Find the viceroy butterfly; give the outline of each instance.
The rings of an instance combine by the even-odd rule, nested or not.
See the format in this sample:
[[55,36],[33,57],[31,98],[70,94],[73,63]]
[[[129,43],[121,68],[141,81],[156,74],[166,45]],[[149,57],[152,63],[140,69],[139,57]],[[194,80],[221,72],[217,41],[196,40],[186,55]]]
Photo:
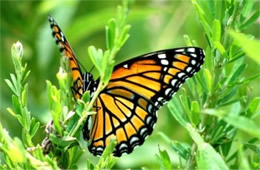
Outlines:
[[[157,51],[139,56],[121,63],[115,66],[109,83],[105,89],[100,92],[95,104],[94,110],[97,113],[91,117],[92,122],[90,130],[89,127],[90,120],[86,122],[83,128],[83,135],[90,143],[88,147],[90,152],[94,155],[101,155],[112,137],[116,137],[117,144],[114,150],[114,155],[119,157],[124,153],[131,153],[136,146],[143,144],[145,140],[152,132],[157,119],[157,111],[162,105],[171,99],[185,81],[199,71],[204,61],[205,53],[201,48],[195,47],[184,47]],[[76,58],[68,42],[60,28],[52,17],[48,16],[53,35],[59,48],[61,53],[69,59],[69,64],[72,70],[74,98],[79,99],[86,90],[89,90],[91,95],[95,92],[99,80],[95,81],[91,73],[82,73]]]

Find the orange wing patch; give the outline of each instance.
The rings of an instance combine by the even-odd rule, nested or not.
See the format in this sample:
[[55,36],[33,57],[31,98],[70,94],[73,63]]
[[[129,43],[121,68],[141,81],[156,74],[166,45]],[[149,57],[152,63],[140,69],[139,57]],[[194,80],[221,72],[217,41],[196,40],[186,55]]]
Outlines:
[[129,107],[129,108],[133,109],[134,107],[134,106],[133,102],[130,101],[121,97],[116,97],[114,98],[118,101],[117,102],[119,101],[123,103]]
[[132,123],[137,130],[138,130],[145,124],[135,115],[134,115],[131,120]]
[[134,94],[124,89],[114,89],[107,92],[111,94],[118,96],[116,95],[125,97],[127,98],[130,99],[134,96]]
[[174,61],[173,64],[173,66],[179,69],[184,70],[186,68],[187,64],[180,62],[178,62]]
[[189,56],[177,54],[175,57],[176,58],[179,60],[180,60],[186,63],[189,63],[190,59],[190,57]]
[[154,96],[155,92],[152,91],[146,88],[142,87],[141,87],[138,85],[137,85],[123,81],[115,81],[117,82],[112,82],[108,84],[107,88],[109,89],[112,88],[116,88],[127,87],[129,90],[134,91],[139,94],[141,94],[145,96],[149,99],[153,96]]
[[124,141],[127,141],[127,138],[125,133],[123,129],[124,128],[119,128],[118,130],[117,128],[116,134],[117,138],[117,142],[120,143]]
[[164,76],[164,82],[167,84],[169,84],[169,81],[174,77],[172,76],[167,74],[167,75]]
[[159,80],[159,79],[161,75],[161,73],[157,72],[150,72],[142,74],[147,77],[150,77],[154,79]]
[[130,76],[144,72],[153,71],[161,71],[162,67],[158,65],[154,65],[155,61],[151,60],[145,61],[139,61],[135,63],[131,64],[130,68],[127,68],[121,67],[117,69],[112,73],[111,80],[117,79],[125,77]]
[[174,76],[179,72],[181,71],[179,70],[174,68],[170,68],[168,72],[172,75]]
[[135,111],[136,113],[137,115],[138,113],[139,118],[140,116],[143,121],[148,114],[145,110],[140,107],[137,106]]
[[149,78],[146,78],[138,76],[132,76],[127,78],[126,79],[126,80],[130,80],[132,82],[137,83],[143,85],[149,85],[149,89],[150,88],[154,90],[159,91],[161,87],[161,86],[160,82],[148,79]]
[[132,123],[127,123],[126,122],[125,127],[127,134],[127,135],[129,139],[132,135],[136,134],[136,130],[134,128],[131,124]]
[[140,106],[144,109],[146,109],[148,103],[147,102],[147,101],[142,98],[139,98],[138,102],[139,106]]

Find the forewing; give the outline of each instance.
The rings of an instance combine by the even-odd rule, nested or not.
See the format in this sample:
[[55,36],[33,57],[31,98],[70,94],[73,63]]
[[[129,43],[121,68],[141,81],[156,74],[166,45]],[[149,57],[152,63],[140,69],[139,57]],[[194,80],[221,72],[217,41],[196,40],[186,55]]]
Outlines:
[[204,60],[204,52],[202,49],[195,47],[186,47],[159,51],[140,56],[117,65],[114,70],[110,81],[106,89],[101,92],[96,102],[96,107],[97,114],[93,116],[93,123],[90,135],[90,141],[89,150],[95,155],[101,155],[105,147],[108,145],[110,138],[116,137],[117,143],[116,147],[114,151],[114,156],[120,156],[124,153],[131,153],[135,147],[142,144],[147,136],[151,134],[154,126],[157,120],[157,111],[165,102],[169,101],[182,84],[190,77],[200,70],[200,68]]
[[81,98],[81,97],[83,93],[83,80],[81,71],[77,60],[74,53],[65,36],[62,31],[53,18],[49,16],[49,20],[52,31],[52,34],[56,41],[56,43],[58,46],[62,55],[68,58],[70,67],[72,70],[73,85],[73,89],[74,97],[77,99]]

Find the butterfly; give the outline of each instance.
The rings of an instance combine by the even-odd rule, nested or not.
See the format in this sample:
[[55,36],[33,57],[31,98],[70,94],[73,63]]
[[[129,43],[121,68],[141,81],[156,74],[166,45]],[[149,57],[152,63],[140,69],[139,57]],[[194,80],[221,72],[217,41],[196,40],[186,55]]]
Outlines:
[[[106,147],[109,143],[111,138],[116,138],[117,144],[113,152],[114,156],[120,157],[123,153],[130,153],[138,146],[143,144],[145,140],[152,132],[157,119],[157,112],[161,106],[171,99],[185,81],[199,71],[204,61],[205,55],[204,51],[200,48],[196,47],[185,47],[181,48],[176,48],[157,51],[142,55],[123,62],[115,66],[110,80],[105,89],[101,91],[96,100],[93,110],[97,113],[88,118],[83,128],[83,135],[89,143],[89,151],[94,155],[101,155]],[[97,88],[99,79],[95,81],[92,74],[88,72],[82,74],[79,64],[72,49],[60,28],[52,17],[48,16],[53,35],[62,55],[68,58],[70,66],[72,70],[73,86],[73,91],[75,99],[80,99],[84,92],[88,90],[92,96]]]

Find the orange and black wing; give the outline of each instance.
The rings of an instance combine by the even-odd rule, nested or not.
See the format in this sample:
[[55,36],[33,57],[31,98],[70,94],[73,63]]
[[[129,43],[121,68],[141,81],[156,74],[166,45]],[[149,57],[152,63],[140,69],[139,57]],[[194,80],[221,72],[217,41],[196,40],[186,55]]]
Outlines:
[[116,66],[114,70],[110,81],[107,87],[99,95],[96,102],[96,113],[92,118],[93,123],[90,133],[90,141],[89,150],[95,155],[101,155],[111,138],[115,137],[117,141],[117,144],[114,151],[114,156],[120,156],[124,153],[131,153],[135,147],[142,144],[148,135],[150,135],[157,120],[157,111],[165,102],[169,101],[182,84],[190,77],[200,70],[200,68],[204,60],[204,52],[202,49],[195,47],[186,47],[153,52],[124,62]]
[[49,20],[52,31],[52,34],[56,41],[56,43],[59,47],[60,51],[62,54],[64,56],[68,58],[70,67],[72,70],[73,85],[73,89],[74,97],[77,99],[81,98],[81,97],[83,93],[83,76],[74,53],[67,40],[66,39],[65,35],[63,33],[60,28],[55,21],[51,16],[49,16]]

